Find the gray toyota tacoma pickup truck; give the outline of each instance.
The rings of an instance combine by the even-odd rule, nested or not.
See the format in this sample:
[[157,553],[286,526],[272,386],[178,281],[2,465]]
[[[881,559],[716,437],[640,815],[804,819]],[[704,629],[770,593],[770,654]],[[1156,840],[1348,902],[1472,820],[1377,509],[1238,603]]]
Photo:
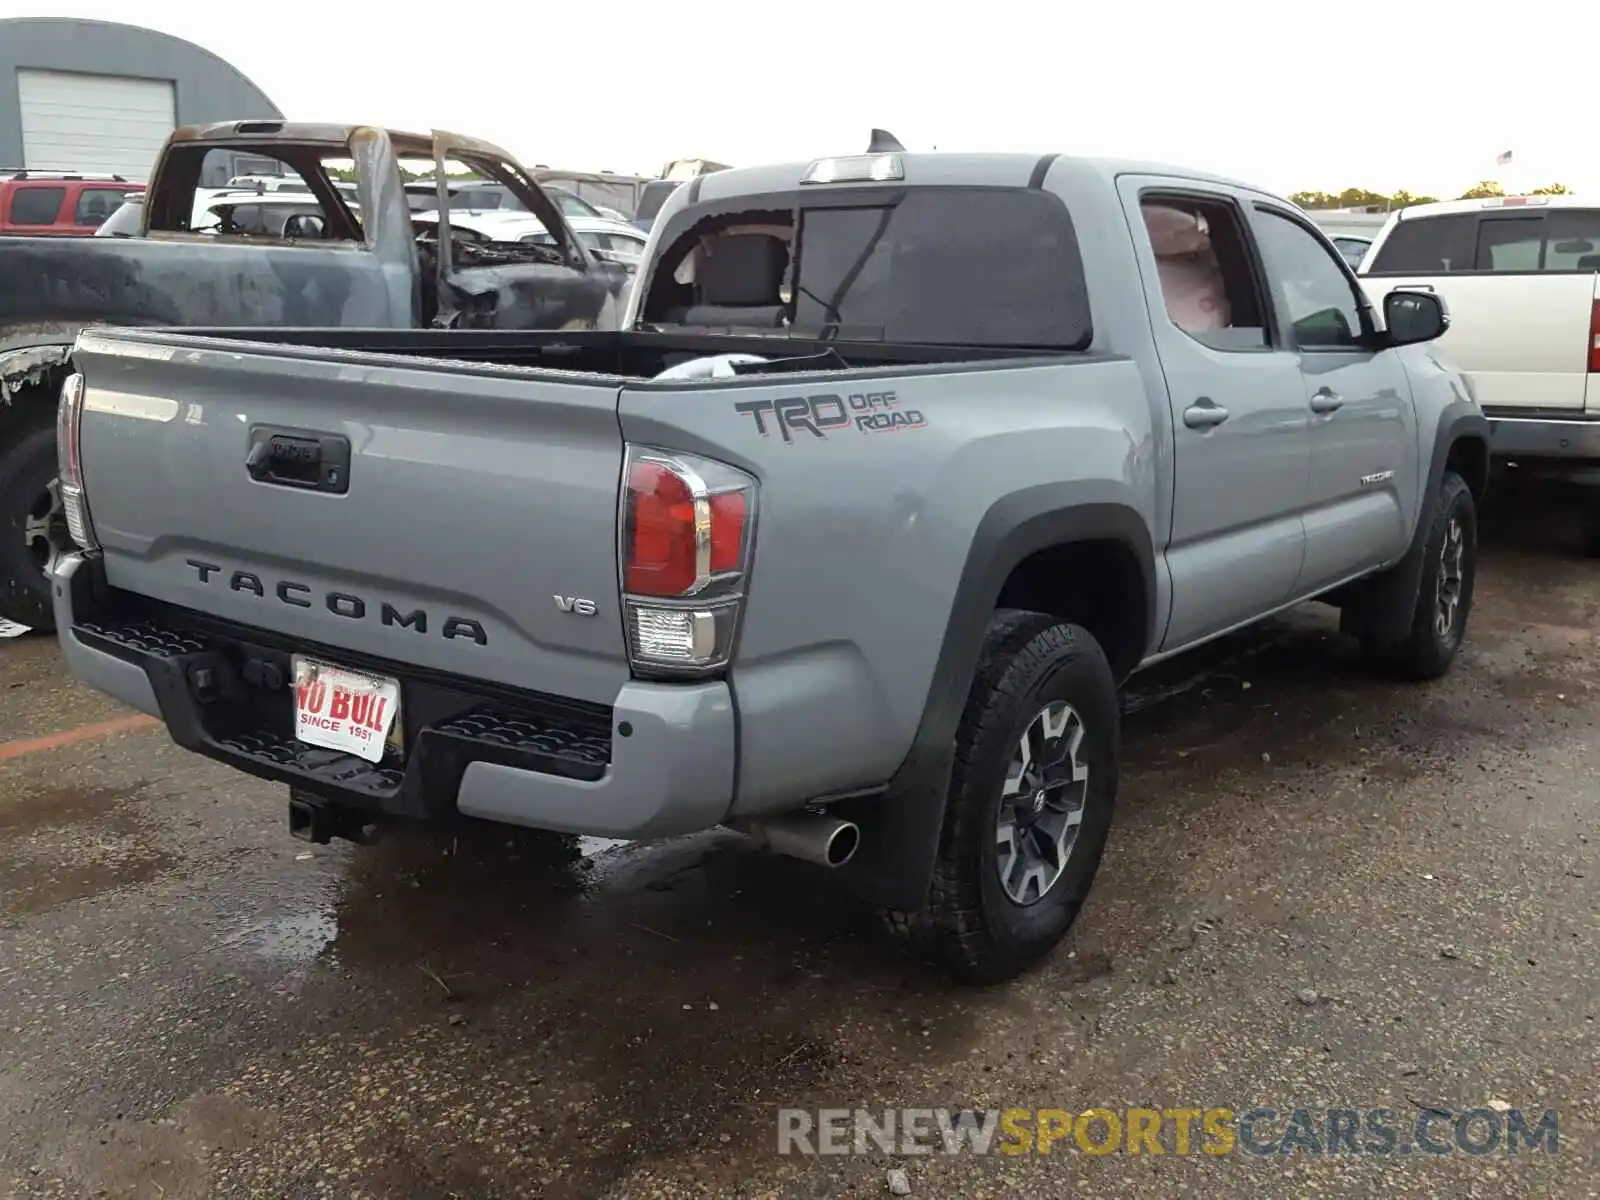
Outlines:
[[1342,626],[1395,675],[1427,680],[1449,669],[1469,616],[1489,430],[1458,375],[1427,345],[1448,326],[1437,296],[1396,290],[1374,312],[1342,257],[1303,213],[1279,197],[1205,173],[1060,156],[886,153],[720,172],[680,187],[657,220],[621,331],[97,330],[80,336],[59,413],[63,496],[75,547],[53,570],[60,643],[75,675],[164,722],[179,745],[289,787],[291,830],[309,839],[368,835],[387,818],[477,818],[569,834],[655,839],[728,824],[774,849],[833,867],[918,947],[970,981],[1010,978],[1057,943],[1078,914],[1107,840],[1119,774],[1119,684],[1142,667],[1311,598],[1339,606]]

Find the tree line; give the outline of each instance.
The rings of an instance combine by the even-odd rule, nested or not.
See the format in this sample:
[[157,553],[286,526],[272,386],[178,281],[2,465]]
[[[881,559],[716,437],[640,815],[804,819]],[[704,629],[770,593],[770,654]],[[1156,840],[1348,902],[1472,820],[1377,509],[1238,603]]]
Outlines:
[[[1411,193],[1403,189],[1388,195],[1359,188],[1348,188],[1340,192],[1304,191],[1291,194],[1289,200],[1306,210],[1369,207],[1384,209],[1397,209],[1413,205],[1437,202],[1439,197]],[[1496,197],[1505,195],[1502,185],[1495,180],[1483,180],[1460,195],[1459,199],[1479,199]],[[1559,182],[1532,189],[1529,195],[1571,195],[1570,189]]]

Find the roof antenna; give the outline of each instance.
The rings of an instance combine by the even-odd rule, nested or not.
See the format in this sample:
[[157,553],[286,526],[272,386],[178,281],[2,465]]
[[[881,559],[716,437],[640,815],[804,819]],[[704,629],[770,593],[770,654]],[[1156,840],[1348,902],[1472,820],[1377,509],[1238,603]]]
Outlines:
[[883,129],[872,128],[867,153],[886,153],[906,150],[894,135]]

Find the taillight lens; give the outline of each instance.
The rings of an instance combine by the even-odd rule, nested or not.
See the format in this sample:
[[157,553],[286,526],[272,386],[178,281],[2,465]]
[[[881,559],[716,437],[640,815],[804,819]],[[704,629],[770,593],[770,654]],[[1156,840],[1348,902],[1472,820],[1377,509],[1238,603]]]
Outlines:
[[629,651],[635,669],[647,673],[703,674],[727,665],[741,612],[754,533],[756,480],[744,472],[704,457],[643,447],[629,447],[622,498],[620,559]]
[[1593,304],[1589,338],[1590,342],[1588,360],[1588,371],[1592,373],[1600,373],[1600,300],[1596,300]]
[[63,383],[58,407],[57,434],[60,497],[70,538],[82,549],[91,550],[98,548],[87,504],[81,460],[80,436],[84,394],[84,381],[81,374],[73,373]]

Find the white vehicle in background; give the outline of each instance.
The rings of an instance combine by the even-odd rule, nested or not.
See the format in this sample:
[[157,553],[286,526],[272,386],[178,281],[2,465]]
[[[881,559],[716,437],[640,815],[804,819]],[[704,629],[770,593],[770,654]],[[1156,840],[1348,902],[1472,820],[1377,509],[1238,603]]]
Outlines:
[[[231,236],[250,235],[283,239],[287,223],[294,217],[313,217],[319,229],[323,220],[323,207],[314,195],[286,190],[272,191],[260,194],[229,190],[197,201],[191,223],[193,232],[213,231]],[[347,195],[346,203],[358,219],[360,214],[359,206]]]
[[1307,214],[1329,239],[1354,270],[1358,268],[1371,244],[1390,216],[1390,212],[1358,209],[1308,210]]
[[1394,288],[1425,289],[1443,296],[1450,313],[1450,329],[1437,343],[1440,353],[1463,372],[1490,421],[1494,456],[1524,471],[1588,485],[1583,515],[1592,549],[1600,552],[1600,202],[1563,195],[1460,200],[1411,207],[1389,217],[1358,271],[1375,301]]
[[[528,212],[504,209],[478,211],[451,207],[449,222],[453,234],[487,242],[523,242],[554,245],[554,240],[539,220]],[[567,216],[567,223],[580,244],[613,260],[636,268],[648,236],[629,223],[602,218]],[[413,222],[437,221],[439,213],[435,210],[412,213]]]
[[303,180],[278,175],[241,175],[230,178],[226,186],[230,189],[262,191],[280,191],[309,194],[310,188]]
[[[291,217],[315,217],[320,222],[324,212],[313,195],[285,190],[258,193],[249,189],[227,188],[197,192],[190,227],[193,232],[214,231],[232,236],[243,235],[282,238]],[[133,194],[96,230],[95,237],[138,237],[142,229],[142,194]],[[351,212],[359,218],[359,206],[347,198]]]
[[[225,188],[217,191],[239,191],[260,193],[279,193],[309,195],[312,191],[305,182],[297,177],[266,175],[242,175],[231,178]],[[349,203],[357,200],[356,184],[333,179],[332,184]]]

